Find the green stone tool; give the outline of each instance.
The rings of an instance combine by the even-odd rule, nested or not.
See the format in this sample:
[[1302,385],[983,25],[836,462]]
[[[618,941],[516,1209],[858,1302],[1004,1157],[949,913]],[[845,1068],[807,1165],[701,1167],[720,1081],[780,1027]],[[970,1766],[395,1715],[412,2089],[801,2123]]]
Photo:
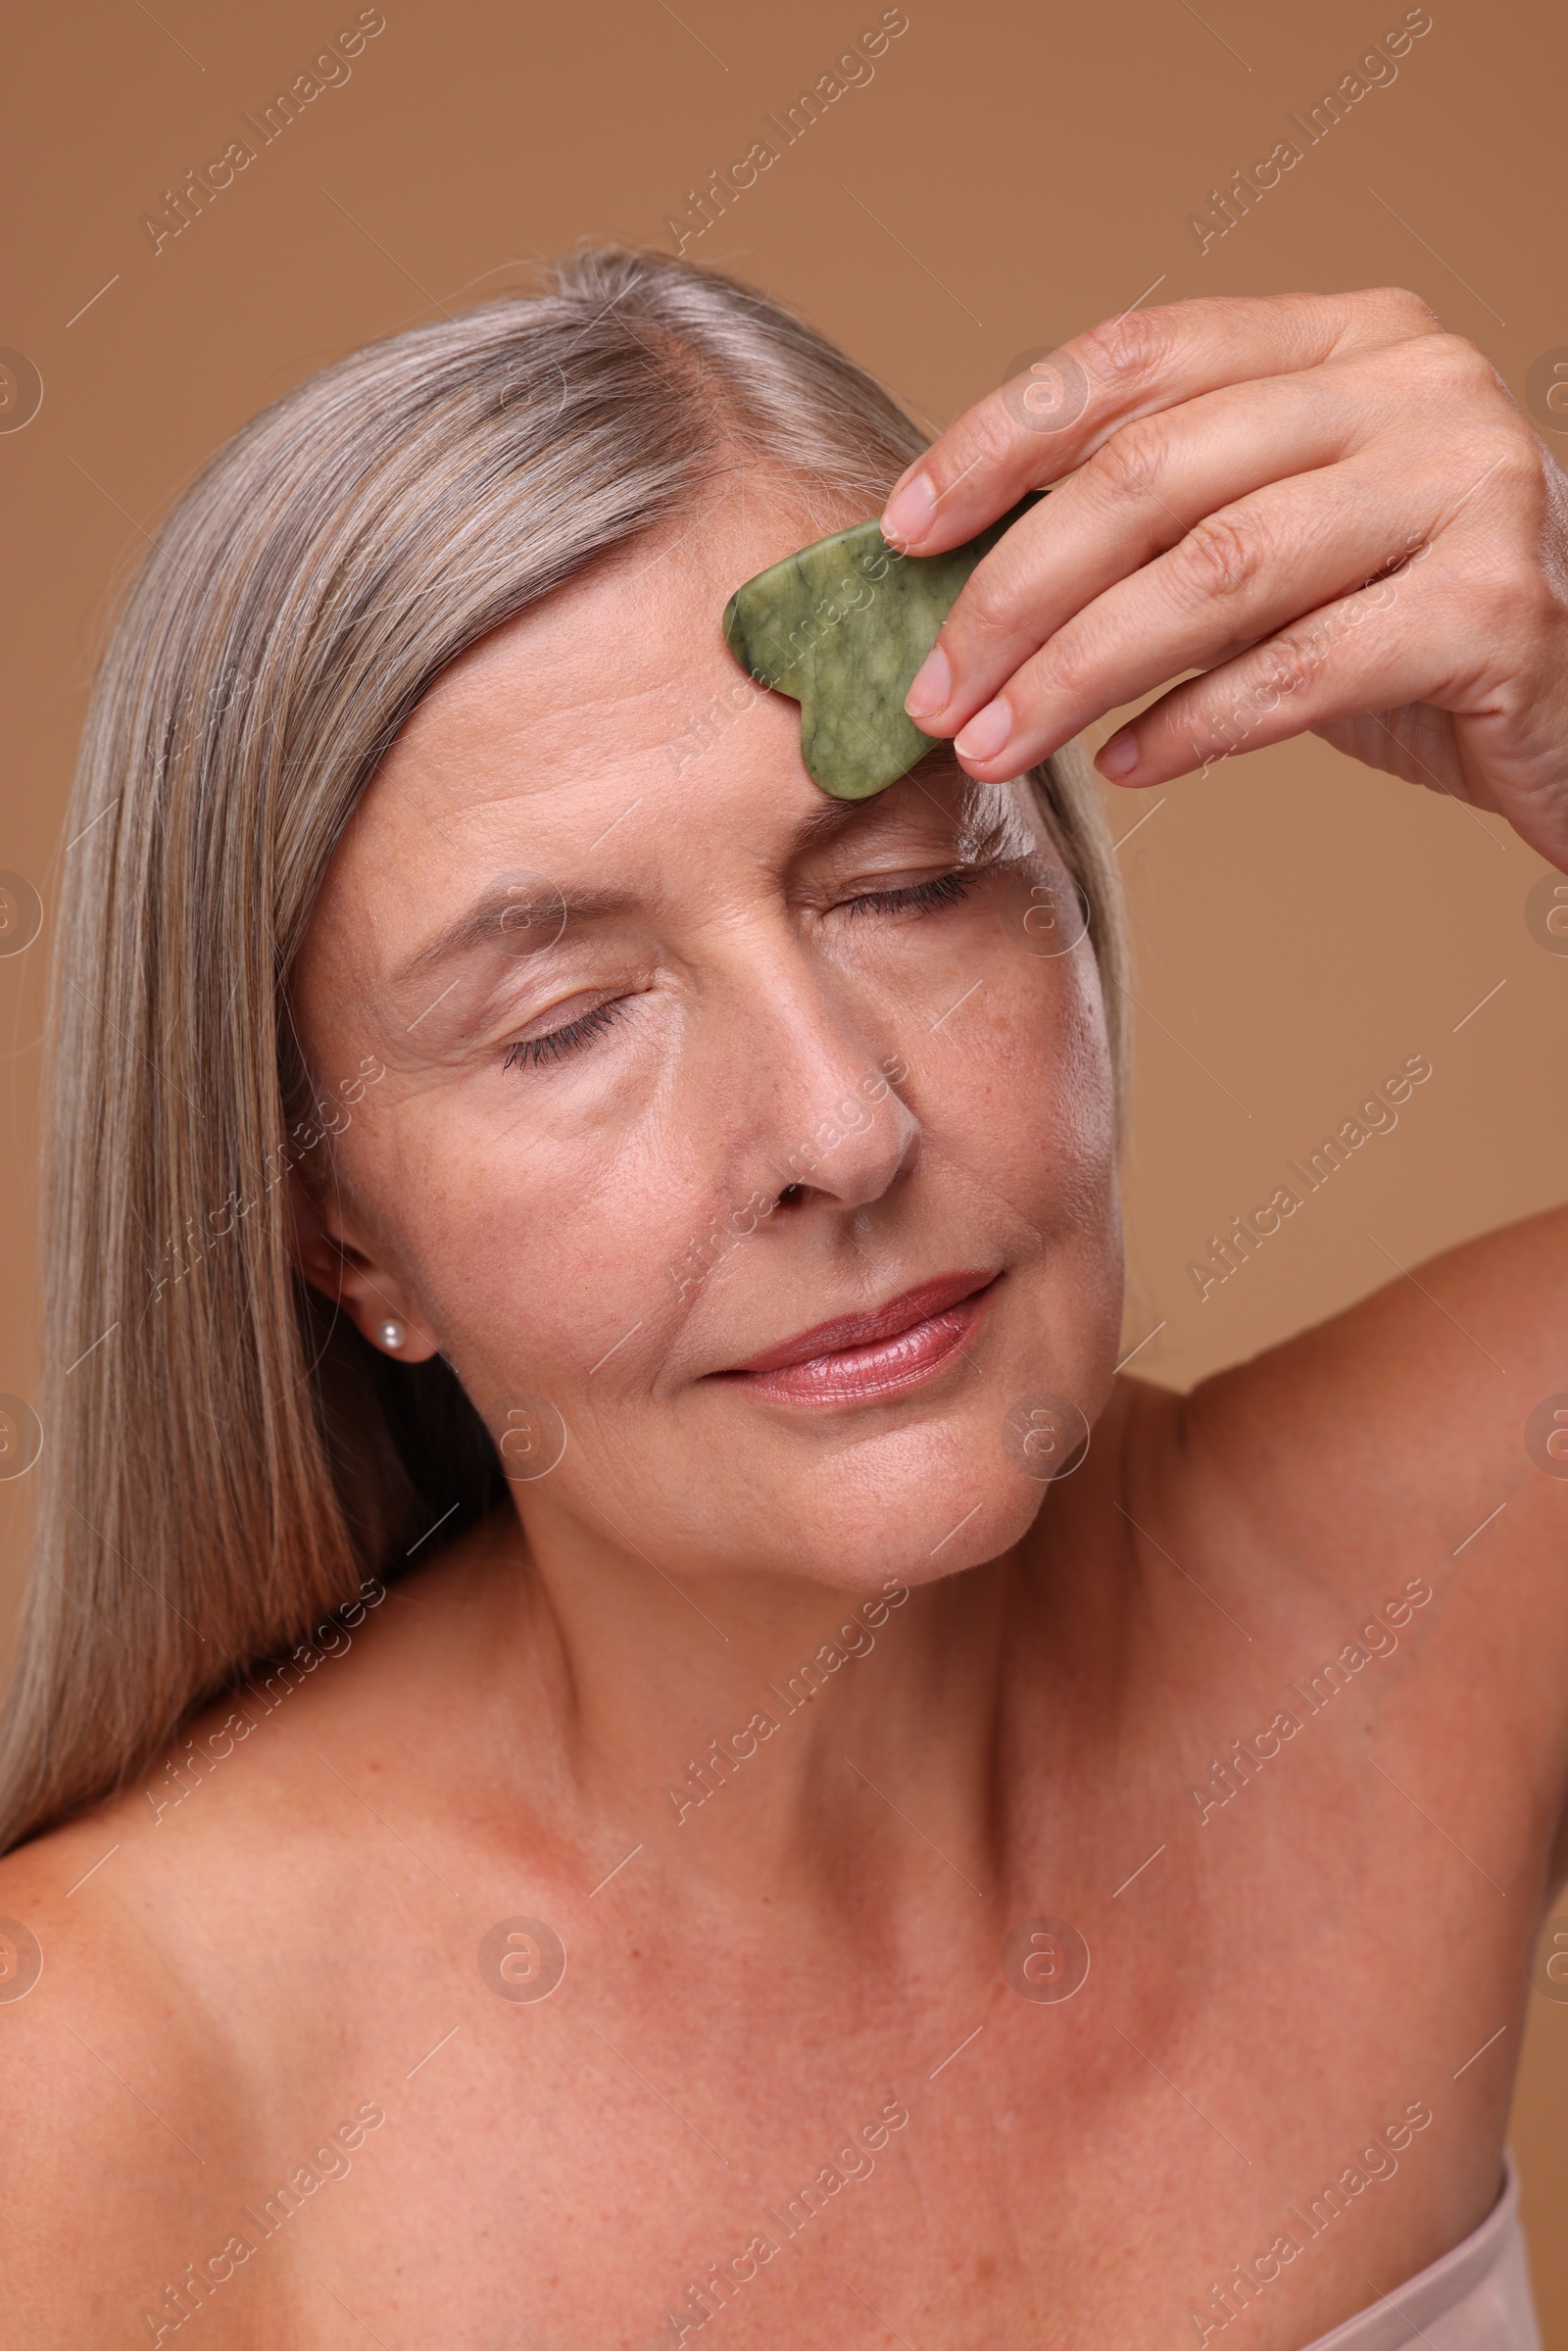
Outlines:
[[959,592],[982,558],[1044,492],[1031,492],[1016,508],[970,541],[940,556],[908,557],[889,546],[874,519],[822,539],[754,576],[733,595],[723,612],[723,633],[730,652],[755,680],[801,703],[803,763],[823,792],[845,801],[871,798],[899,779],[941,741],[921,733],[903,709],[905,696]]

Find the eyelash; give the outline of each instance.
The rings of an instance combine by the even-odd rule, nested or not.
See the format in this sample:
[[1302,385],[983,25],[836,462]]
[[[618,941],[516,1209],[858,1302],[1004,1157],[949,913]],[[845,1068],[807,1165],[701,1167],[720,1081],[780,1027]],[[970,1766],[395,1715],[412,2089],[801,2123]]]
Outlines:
[[623,1007],[622,1000],[613,1000],[595,1008],[569,1024],[536,1038],[516,1042],[508,1051],[503,1065],[504,1071],[515,1066],[541,1066],[546,1060],[555,1061],[573,1052],[620,1018]]
[[[568,1056],[613,1024],[624,1010],[623,1000],[612,1000],[570,1023],[539,1037],[514,1043],[505,1055],[503,1071],[516,1067],[537,1067]],[[892,891],[866,893],[846,902],[851,916],[869,910],[883,912],[915,908],[927,910],[957,902],[968,895],[969,881],[956,872],[930,881]]]
[[966,876],[954,872],[928,882],[897,890],[867,893],[847,901],[847,909],[853,916],[864,910],[892,911],[909,908],[931,909],[959,901],[968,895],[970,884]]

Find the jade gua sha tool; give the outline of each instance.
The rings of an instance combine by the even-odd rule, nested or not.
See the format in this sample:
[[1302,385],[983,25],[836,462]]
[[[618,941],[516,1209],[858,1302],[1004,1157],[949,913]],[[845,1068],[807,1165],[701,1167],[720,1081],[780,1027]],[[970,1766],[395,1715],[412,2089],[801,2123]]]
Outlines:
[[744,584],[727,602],[722,624],[727,648],[754,680],[800,702],[804,764],[823,792],[842,800],[868,799],[889,787],[944,740],[922,734],[903,709],[904,697],[966,580],[1002,536],[1046,492],[1031,492],[1011,511],[973,539],[946,553],[926,558],[905,556],[887,544],[875,519],[831,535],[775,563]]

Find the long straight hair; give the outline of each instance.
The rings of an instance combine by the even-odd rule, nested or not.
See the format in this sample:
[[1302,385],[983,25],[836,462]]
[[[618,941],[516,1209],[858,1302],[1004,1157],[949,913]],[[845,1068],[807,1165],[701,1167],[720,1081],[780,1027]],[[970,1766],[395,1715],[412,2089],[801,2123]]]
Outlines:
[[[0,1851],[122,1784],[146,1765],[191,1708],[298,1641],[384,1575],[458,1493],[443,1541],[483,1515],[505,1490],[489,1434],[444,1361],[394,1366],[302,1282],[291,1264],[284,1180],[362,1101],[375,1071],[306,1071],[288,1019],[287,979],[330,857],[380,759],[434,679],[464,649],[628,542],[694,509],[707,485],[748,464],[785,480],[835,528],[848,499],[872,514],[925,438],[866,372],[756,290],[658,255],[610,249],[553,264],[541,289],[370,345],[300,385],[252,420],[212,460],[171,513],[126,599],[96,681],[71,808],[56,951],[46,1167],[44,1447],[34,1570],[0,1753]],[[1114,865],[1088,762],[1072,749],[1036,771],[1036,787],[1062,855],[1087,894],[1113,1054],[1120,1065],[1122,935]]]

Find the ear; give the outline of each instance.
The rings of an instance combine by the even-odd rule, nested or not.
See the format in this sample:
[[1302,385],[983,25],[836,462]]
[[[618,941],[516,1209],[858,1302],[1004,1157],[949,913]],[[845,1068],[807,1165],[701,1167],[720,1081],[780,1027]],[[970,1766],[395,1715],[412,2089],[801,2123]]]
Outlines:
[[[342,1308],[369,1343],[398,1362],[425,1361],[439,1351],[439,1339],[413,1305],[399,1277],[341,1232],[297,1167],[291,1167],[287,1178],[291,1255],[297,1269],[314,1288]],[[382,1326],[393,1319],[403,1325],[407,1336],[399,1347],[389,1347],[382,1336]]]

